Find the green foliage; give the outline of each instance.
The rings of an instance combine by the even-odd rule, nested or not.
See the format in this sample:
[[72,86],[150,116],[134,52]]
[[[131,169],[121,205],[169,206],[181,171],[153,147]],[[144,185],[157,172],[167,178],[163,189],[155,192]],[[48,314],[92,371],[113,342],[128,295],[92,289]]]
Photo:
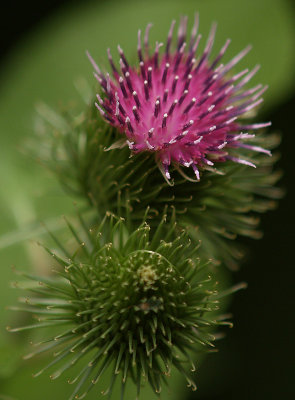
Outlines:
[[[12,309],[32,313],[38,320],[31,325],[8,330],[15,332],[44,327],[58,328],[59,332],[55,337],[45,339],[34,353],[29,354],[26,358],[54,349],[54,359],[35,376],[59,363],[60,367],[51,374],[51,378],[55,379],[75,364],[81,365],[81,371],[70,383],[77,383],[71,398],[82,399],[94,386],[109,367],[112,372],[112,379],[105,393],[111,394],[116,378],[120,374],[122,399],[126,382],[129,376],[137,386],[138,396],[140,392],[142,377],[148,382],[156,393],[161,393],[161,381],[165,382],[173,366],[183,374],[194,390],[195,385],[187,370],[188,363],[194,371],[194,355],[214,347],[212,329],[222,324],[227,324],[217,312],[220,299],[229,292],[219,292],[217,282],[211,277],[209,265],[198,258],[198,248],[192,245],[185,231],[175,233],[175,217],[166,223],[166,214],[162,218],[154,234],[150,237],[150,227],[145,220],[135,231],[129,231],[128,224],[123,219],[107,213],[100,226],[89,231],[82,226],[77,230],[68,222],[72,237],[76,244],[72,244],[70,253],[56,240],[58,253],[47,250],[60,266],[50,277],[40,277],[22,273],[28,280],[15,283],[16,287],[31,293],[21,300],[25,305]],[[78,364],[84,358],[84,364]]]

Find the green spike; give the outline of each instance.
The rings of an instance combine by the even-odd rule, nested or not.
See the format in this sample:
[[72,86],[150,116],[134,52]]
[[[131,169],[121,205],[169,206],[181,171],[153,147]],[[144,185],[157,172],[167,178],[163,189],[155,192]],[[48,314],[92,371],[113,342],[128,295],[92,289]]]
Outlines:
[[[151,242],[151,246],[152,248],[156,248],[157,242],[158,244],[161,238],[161,233],[163,225],[167,222],[166,221],[167,215],[164,213],[160,222],[157,227],[156,231],[155,231]],[[165,206],[165,212],[166,210],[167,206],[166,208]]]
[[113,373],[111,375],[111,380],[109,385],[107,389],[105,390],[107,391],[101,391],[102,395],[108,395],[108,399],[111,399],[112,394],[115,383],[117,376],[114,372],[113,370]]
[[130,353],[131,352],[125,354],[124,364],[123,377],[123,379],[122,377],[124,383],[126,382],[128,370],[129,370],[130,357]]
[[74,391],[70,397],[69,400],[73,400],[78,398],[77,395],[77,394],[83,385],[87,380],[92,372],[92,370],[93,368],[86,365],[82,371],[83,371],[82,376]]
[[138,353],[137,354],[138,343],[136,339],[133,340],[133,345],[132,360],[132,365],[134,366],[136,365]]
[[49,369],[49,368],[57,363],[71,353],[69,349],[68,351],[66,351],[61,354],[48,364],[42,369],[38,372],[33,374],[34,377],[36,377],[42,374],[45,370]]
[[66,223],[72,234],[79,246],[80,247],[82,248],[85,253],[86,257],[90,256],[89,255],[87,248],[85,245],[86,244],[82,241],[77,232],[74,228],[72,224],[68,221],[68,220],[64,215],[64,219]]
[[120,399],[123,400],[124,400],[124,397],[126,385],[126,380],[122,380],[121,387],[121,394]]
[[22,358],[25,360],[29,359],[37,355],[47,351],[53,349],[58,346],[62,343],[69,340],[69,338],[65,338],[59,342],[53,341],[55,342],[50,341],[50,343],[46,346],[44,346],[33,352],[27,354]]
[[167,358],[162,350],[159,349],[157,352],[161,358],[164,364],[166,369],[166,373],[169,374],[170,374],[170,369],[171,371],[170,364],[170,359]]
[[93,385],[89,385],[88,390],[87,388],[86,393],[88,393],[88,392],[93,386],[94,385],[98,382],[100,378],[103,373],[107,368],[112,361],[113,360],[112,355],[113,354],[110,354],[106,356],[102,364],[97,372],[95,376],[92,380],[91,383]]
[[68,323],[68,319],[67,321],[64,321],[60,320],[62,321],[57,321],[41,322],[34,324],[29,325],[16,328],[11,328],[9,325],[6,329],[10,332],[17,332],[34,329],[37,328],[41,328],[59,325],[66,324]]
[[140,325],[138,329],[141,343],[144,343],[145,341],[143,330],[143,327],[141,326]]
[[191,388],[194,392],[197,388],[197,387],[195,383],[189,376],[186,371],[181,365],[179,361],[175,359],[174,364],[175,366],[179,371],[186,379],[188,383],[188,387],[192,387]]
[[[53,240],[56,244],[57,246],[68,259],[71,259],[70,253],[67,250],[63,245],[59,239],[49,230],[47,228],[45,224],[43,224],[44,229],[46,230],[49,235]],[[56,256],[54,254],[48,249],[49,254],[51,254],[52,256]],[[47,250],[47,248],[42,245],[46,250]]]
[[54,380],[58,378],[61,375],[67,370],[73,366],[78,360],[84,356],[84,355],[82,352],[66,362],[60,369],[56,371],[52,374],[50,375],[50,379]]
[[145,376],[147,376],[147,372],[148,370],[146,360],[146,358],[141,347],[139,347],[138,350],[140,363],[142,371],[142,375]]
[[118,355],[115,366],[115,374],[118,374],[119,372],[119,370],[121,363],[122,358],[126,347],[125,343],[122,343],[120,346],[119,352]]
[[127,333],[128,339],[129,349],[129,353],[132,354],[133,350],[133,335],[131,331],[128,331],[128,335]]
[[121,336],[121,334],[117,334],[117,336],[116,334],[112,340],[111,340],[106,349],[104,352],[105,356],[111,348],[117,343]]

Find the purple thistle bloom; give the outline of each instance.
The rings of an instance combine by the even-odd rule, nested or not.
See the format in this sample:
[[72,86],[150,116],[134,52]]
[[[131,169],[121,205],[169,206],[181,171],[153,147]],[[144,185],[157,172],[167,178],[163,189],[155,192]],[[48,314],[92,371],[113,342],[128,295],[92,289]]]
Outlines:
[[171,52],[171,45],[175,21],[172,22],[164,50],[164,54],[160,55],[159,50],[163,44],[157,42],[153,54],[150,54],[149,41],[149,32],[151,25],[147,26],[144,38],[144,45],[142,49],[141,31],[138,32],[138,51],[139,66],[130,66],[123,51],[119,45],[120,70],[115,66],[109,48],[108,56],[112,70],[113,78],[108,74],[104,75],[88,53],[89,58],[95,70],[95,76],[99,83],[104,94],[103,99],[98,94],[96,106],[104,118],[126,136],[126,143],[133,153],[146,152],[154,152],[160,167],[167,179],[170,179],[169,166],[174,164],[192,168],[199,181],[200,177],[199,170],[227,160],[255,167],[251,162],[231,154],[230,149],[243,148],[271,155],[269,151],[243,142],[256,136],[246,131],[267,127],[271,123],[244,124],[241,120],[247,117],[247,113],[257,107],[264,100],[260,97],[268,87],[259,85],[249,89],[243,89],[260,67],[256,66],[252,71],[246,69],[230,77],[229,72],[250,51],[250,46],[247,47],[226,64],[219,64],[230,42],[228,39],[213,61],[209,61],[217,26],[213,25],[203,53],[197,54],[201,35],[197,35],[198,27],[198,14],[195,21],[188,43],[186,40],[187,17],[182,18],[179,26],[176,50]]

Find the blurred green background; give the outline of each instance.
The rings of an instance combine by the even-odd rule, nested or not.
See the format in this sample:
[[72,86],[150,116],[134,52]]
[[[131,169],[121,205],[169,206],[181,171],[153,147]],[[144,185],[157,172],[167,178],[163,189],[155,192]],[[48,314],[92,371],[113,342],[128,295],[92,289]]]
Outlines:
[[[86,48],[100,64],[107,66],[106,48],[110,47],[114,55],[118,42],[123,47],[130,59],[135,58],[138,28],[144,29],[148,22],[152,22],[151,41],[160,40],[164,41],[172,19],[178,19],[180,15],[188,15],[191,27],[195,11],[200,11],[200,30],[204,43],[213,20],[219,22],[214,49],[216,53],[228,37],[233,39],[225,59],[228,60],[250,42],[254,48],[239,66],[253,68],[258,62],[262,67],[253,80],[253,85],[259,82],[270,85],[259,117],[260,121],[273,120],[273,130],[282,132],[283,140],[280,150],[283,156],[278,165],[286,171],[281,185],[287,189],[287,195],[282,201],[278,210],[262,218],[262,225],[265,235],[261,242],[242,240],[250,249],[248,258],[234,277],[234,281],[246,280],[249,284],[248,290],[236,296],[230,309],[234,314],[235,327],[219,344],[220,353],[209,356],[202,365],[197,377],[199,391],[191,393],[177,377],[173,381],[172,390],[164,393],[163,399],[279,399],[293,399],[295,395],[290,348],[294,335],[294,324],[290,308],[294,278],[293,261],[294,173],[294,90],[295,45],[294,6],[288,0],[154,0],[56,1],[41,4],[27,1],[24,9],[21,2],[15,2],[8,8],[6,21],[2,27],[2,61],[0,69],[0,216],[0,258],[1,262],[0,297],[0,400],[33,400],[66,399],[72,390],[62,377],[52,383],[47,375],[32,379],[31,375],[46,363],[42,357],[28,361],[22,361],[22,356],[36,337],[30,333],[15,335],[6,333],[5,326],[19,324],[26,317],[6,311],[5,306],[15,304],[19,294],[9,286],[15,278],[10,265],[46,274],[48,261],[34,241],[44,234],[40,221],[44,221],[52,231],[59,226],[62,214],[71,214],[73,207],[72,200],[65,195],[52,175],[23,152],[24,144],[33,134],[37,104],[44,102],[57,109],[71,103],[83,107],[79,90],[87,82],[94,87],[91,67],[85,55]],[[154,396],[147,389],[142,399],[150,400]],[[88,399],[98,399],[99,395],[93,392]],[[135,397],[128,394],[127,399]]]

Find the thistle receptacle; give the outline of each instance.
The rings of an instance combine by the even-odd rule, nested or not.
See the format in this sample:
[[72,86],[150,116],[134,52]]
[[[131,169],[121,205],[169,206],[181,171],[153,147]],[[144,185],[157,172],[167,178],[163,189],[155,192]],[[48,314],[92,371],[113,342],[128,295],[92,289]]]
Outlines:
[[[31,291],[31,296],[24,299],[25,305],[21,310],[33,313],[40,321],[32,325],[9,330],[17,331],[41,327],[60,327],[60,333],[54,337],[45,339],[36,351],[26,357],[54,349],[54,358],[40,373],[60,363],[59,368],[50,375],[53,380],[76,364],[81,365],[81,372],[71,381],[77,384],[71,398],[83,398],[96,384],[106,369],[111,369],[113,377],[106,392],[111,394],[116,378],[120,376],[123,396],[127,378],[131,378],[137,386],[138,395],[143,377],[148,382],[156,393],[160,393],[162,383],[170,373],[172,365],[183,374],[192,388],[196,387],[187,369],[188,364],[194,369],[195,353],[214,347],[214,329],[221,324],[227,324],[218,313],[219,301],[227,292],[219,292],[215,281],[210,275],[207,264],[198,259],[198,247],[192,246],[184,231],[176,237],[173,220],[165,227],[165,215],[153,236],[149,237],[150,226],[145,222],[130,234],[124,220],[109,214],[104,219],[99,228],[84,232],[84,238],[69,224],[73,237],[78,243],[78,247],[65,257],[49,251],[62,268],[49,278],[44,278],[23,274],[32,281],[31,287],[27,280],[24,286]],[[16,287],[23,286],[20,281]]]

